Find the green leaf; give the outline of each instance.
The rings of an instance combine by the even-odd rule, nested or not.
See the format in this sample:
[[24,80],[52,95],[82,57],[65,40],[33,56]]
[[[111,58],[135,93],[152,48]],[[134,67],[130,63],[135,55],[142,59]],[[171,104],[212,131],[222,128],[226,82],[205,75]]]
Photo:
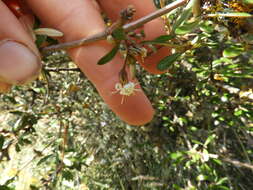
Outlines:
[[253,5],[253,0],[243,0],[243,3],[250,5]]
[[174,160],[178,160],[179,158],[183,157],[183,153],[181,152],[175,152],[170,154],[170,158]]
[[10,113],[16,115],[21,116],[25,114],[25,112],[19,111],[10,111]]
[[221,160],[217,159],[212,159],[212,161],[219,165],[222,165],[223,164]]
[[168,69],[171,65],[173,63],[181,56],[181,53],[176,53],[174,54],[173,54],[162,59],[157,66],[158,69],[162,71]]
[[175,31],[175,33],[179,35],[183,35],[189,33],[195,29],[199,26],[199,23],[200,19],[195,20],[197,21],[191,22],[187,22],[182,25],[183,26],[178,27]]
[[207,21],[203,22],[200,26],[200,29],[204,32],[208,33],[212,33],[214,30],[213,22],[211,21]]
[[4,144],[4,139],[5,141],[4,136],[0,135],[0,149],[1,151]]
[[105,64],[113,59],[117,53],[119,49],[119,45],[116,45],[111,51],[100,59],[97,64],[100,65],[101,65]]
[[172,33],[174,33],[176,29],[186,21],[187,21],[190,16],[191,16],[192,13],[192,9],[193,5],[197,2],[194,2],[197,0],[191,0],[187,5],[180,16],[178,18],[175,22],[172,27]]
[[253,15],[250,14],[245,12],[229,12],[227,13],[220,13],[208,14],[208,17],[228,17],[243,18],[249,18],[253,17]]
[[36,39],[35,44],[36,44],[39,49],[43,43],[47,40],[47,36],[45,35],[36,35]]
[[190,18],[191,13],[191,9],[185,9],[183,12],[173,25],[172,28],[172,33],[174,33],[177,28],[181,25],[187,20],[188,20],[189,16]]
[[126,35],[124,30],[121,26],[120,28],[116,28],[112,33],[112,35],[114,39],[119,41],[124,40],[126,39]]
[[72,172],[68,170],[64,170],[62,173],[62,177],[66,180],[70,181],[74,179],[73,173],[70,173]]
[[251,34],[244,34],[246,35],[242,36],[244,41],[246,41],[251,44],[252,42],[253,44],[253,35]]
[[205,147],[211,142],[215,139],[216,136],[213,134],[209,136],[204,144],[204,148]]
[[175,38],[175,35],[163,35],[161,36],[160,36],[154,39],[154,40],[148,41],[144,41],[141,43],[146,44],[156,44],[165,43],[174,38]]
[[15,146],[15,150],[18,152],[22,151],[21,150],[19,144],[16,144]]
[[53,154],[49,154],[51,155],[48,155],[42,158],[37,164],[38,165],[39,165],[46,161],[53,156]]
[[221,185],[227,182],[228,180],[228,178],[226,177],[224,177],[220,179],[219,180],[216,184],[217,185]]
[[197,176],[197,181],[204,181],[208,179],[208,176],[201,174]]
[[223,56],[228,58],[232,58],[238,56],[243,52],[243,48],[242,47],[232,46],[228,48],[226,48],[223,52]]
[[4,185],[0,185],[0,190],[13,190],[13,188],[8,187]]

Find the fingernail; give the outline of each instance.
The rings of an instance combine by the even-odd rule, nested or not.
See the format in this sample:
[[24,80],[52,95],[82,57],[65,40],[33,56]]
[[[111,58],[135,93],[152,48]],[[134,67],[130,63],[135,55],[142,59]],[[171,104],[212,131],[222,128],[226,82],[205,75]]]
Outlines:
[[22,44],[18,42],[10,40],[6,40],[1,42],[0,43],[0,75],[1,81],[7,82],[11,84],[23,84],[29,82],[34,79],[36,78],[39,73],[41,67],[41,63],[39,57],[35,54],[29,48]]

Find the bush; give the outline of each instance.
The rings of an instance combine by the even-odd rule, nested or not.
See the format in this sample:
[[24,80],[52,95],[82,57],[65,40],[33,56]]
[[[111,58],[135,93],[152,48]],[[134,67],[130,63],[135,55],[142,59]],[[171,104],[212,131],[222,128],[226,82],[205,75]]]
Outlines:
[[[113,189],[132,190],[193,189],[249,190],[253,188],[253,161],[253,111],[252,107],[253,95],[253,77],[252,34],[245,27],[245,18],[239,15],[233,17],[234,4],[226,4],[223,0],[219,6],[212,1],[205,1],[206,3],[202,10],[204,16],[197,20],[193,27],[192,22],[186,20],[177,27],[175,38],[167,43],[181,46],[175,51],[180,52],[180,58],[168,65],[169,73],[161,75],[150,75],[137,65],[137,78],[156,109],[156,116],[150,124],[140,127],[130,126],[120,121],[107,107],[98,95],[95,89],[65,54],[61,51],[52,54],[44,58],[45,63],[42,77],[28,86],[15,86],[10,94],[1,95],[1,129],[0,142],[1,158],[0,168],[1,174],[0,181],[1,189]],[[182,15],[179,10],[167,16],[173,26],[178,15]],[[225,12],[226,16],[207,17],[218,12]],[[243,10],[244,5],[239,3],[236,7],[240,5]],[[248,14],[253,11],[247,9]]]

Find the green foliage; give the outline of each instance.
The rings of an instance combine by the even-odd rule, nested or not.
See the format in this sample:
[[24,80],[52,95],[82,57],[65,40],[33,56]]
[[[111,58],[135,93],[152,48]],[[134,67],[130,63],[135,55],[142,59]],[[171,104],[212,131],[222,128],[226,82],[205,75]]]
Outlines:
[[168,41],[173,39],[174,38],[176,37],[173,35],[163,35],[161,36],[160,36],[155,39],[151,41],[144,41],[141,43],[146,44],[159,44],[168,42]]
[[119,41],[124,40],[126,39],[126,35],[123,28],[121,26],[120,28],[116,28],[112,33],[112,35],[114,38],[114,39]]
[[113,59],[117,53],[119,49],[119,45],[117,44],[118,45],[114,46],[112,50],[107,54],[100,59],[97,64],[100,65],[106,64],[107,63]]
[[176,53],[171,55],[170,55],[162,59],[157,66],[158,69],[162,71],[165,70],[167,70],[172,64],[174,62],[182,55],[180,53]]
[[[2,100],[0,104],[1,110],[0,161],[0,189],[16,189],[22,182],[32,189],[73,189],[110,190],[119,189],[126,190],[130,189],[137,190],[162,190],[166,189],[177,190],[190,189],[195,190],[244,190],[253,189],[252,177],[253,173],[253,72],[252,35],[239,25],[234,23],[231,29],[231,18],[206,17],[195,23],[193,28],[187,26],[192,20],[191,14],[178,23],[178,16],[181,15],[181,8],[166,17],[175,27],[175,34],[162,36],[151,41],[142,43],[156,45],[165,45],[173,48],[173,54],[166,57],[162,60],[162,69],[169,68],[169,72],[162,75],[150,75],[137,65],[137,77],[145,92],[151,101],[156,111],[154,120],[145,126],[137,127],[129,126],[118,119],[107,107],[100,98],[95,89],[63,52],[54,53],[44,58],[44,78],[39,79],[28,86],[15,86],[10,94],[1,95]],[[213,14],[216,12],[205,8],[203,15]],[[214,6],[213,1],[207,1],[211,10]],[[228,9],[226,4],[225,9],[218,12],[224,12]]]

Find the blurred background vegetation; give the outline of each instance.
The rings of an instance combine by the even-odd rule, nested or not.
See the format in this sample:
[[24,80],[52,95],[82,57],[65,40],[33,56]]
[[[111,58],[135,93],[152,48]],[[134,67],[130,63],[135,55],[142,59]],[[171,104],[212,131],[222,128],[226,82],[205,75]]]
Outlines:
[[[170,72],[162,75],[150,75],[137,65],[137,77],[156,110],[156,115],[152,122],[146,126],[136,127],[130,126],[119,120],[108,108],[101,99],[92,85],[63,51],[56,52],[44,57],[44,68],[41,77],[28,86],[15,86],[10,93],[1,95],[0,106],[1,111],[0,120],[0,190],[6,190],[51,189],[74,190],[165,190],[249,190],[253,189],[253,52],[252,18],[248,14],[253,14],[252,1],[248,0],[243,1],[201,0],[201,19],[192,21],[190,16],[175,29],[176,38],[168,42],[184,48],[174,50],[180,53],[180,57],[174,62],[167,65]],[[179,8],[164,17],[168,30],[177,22],[177,18],[184,12],[183,8]],[[159,8],[173,1],[156,0],[156,4]]]

